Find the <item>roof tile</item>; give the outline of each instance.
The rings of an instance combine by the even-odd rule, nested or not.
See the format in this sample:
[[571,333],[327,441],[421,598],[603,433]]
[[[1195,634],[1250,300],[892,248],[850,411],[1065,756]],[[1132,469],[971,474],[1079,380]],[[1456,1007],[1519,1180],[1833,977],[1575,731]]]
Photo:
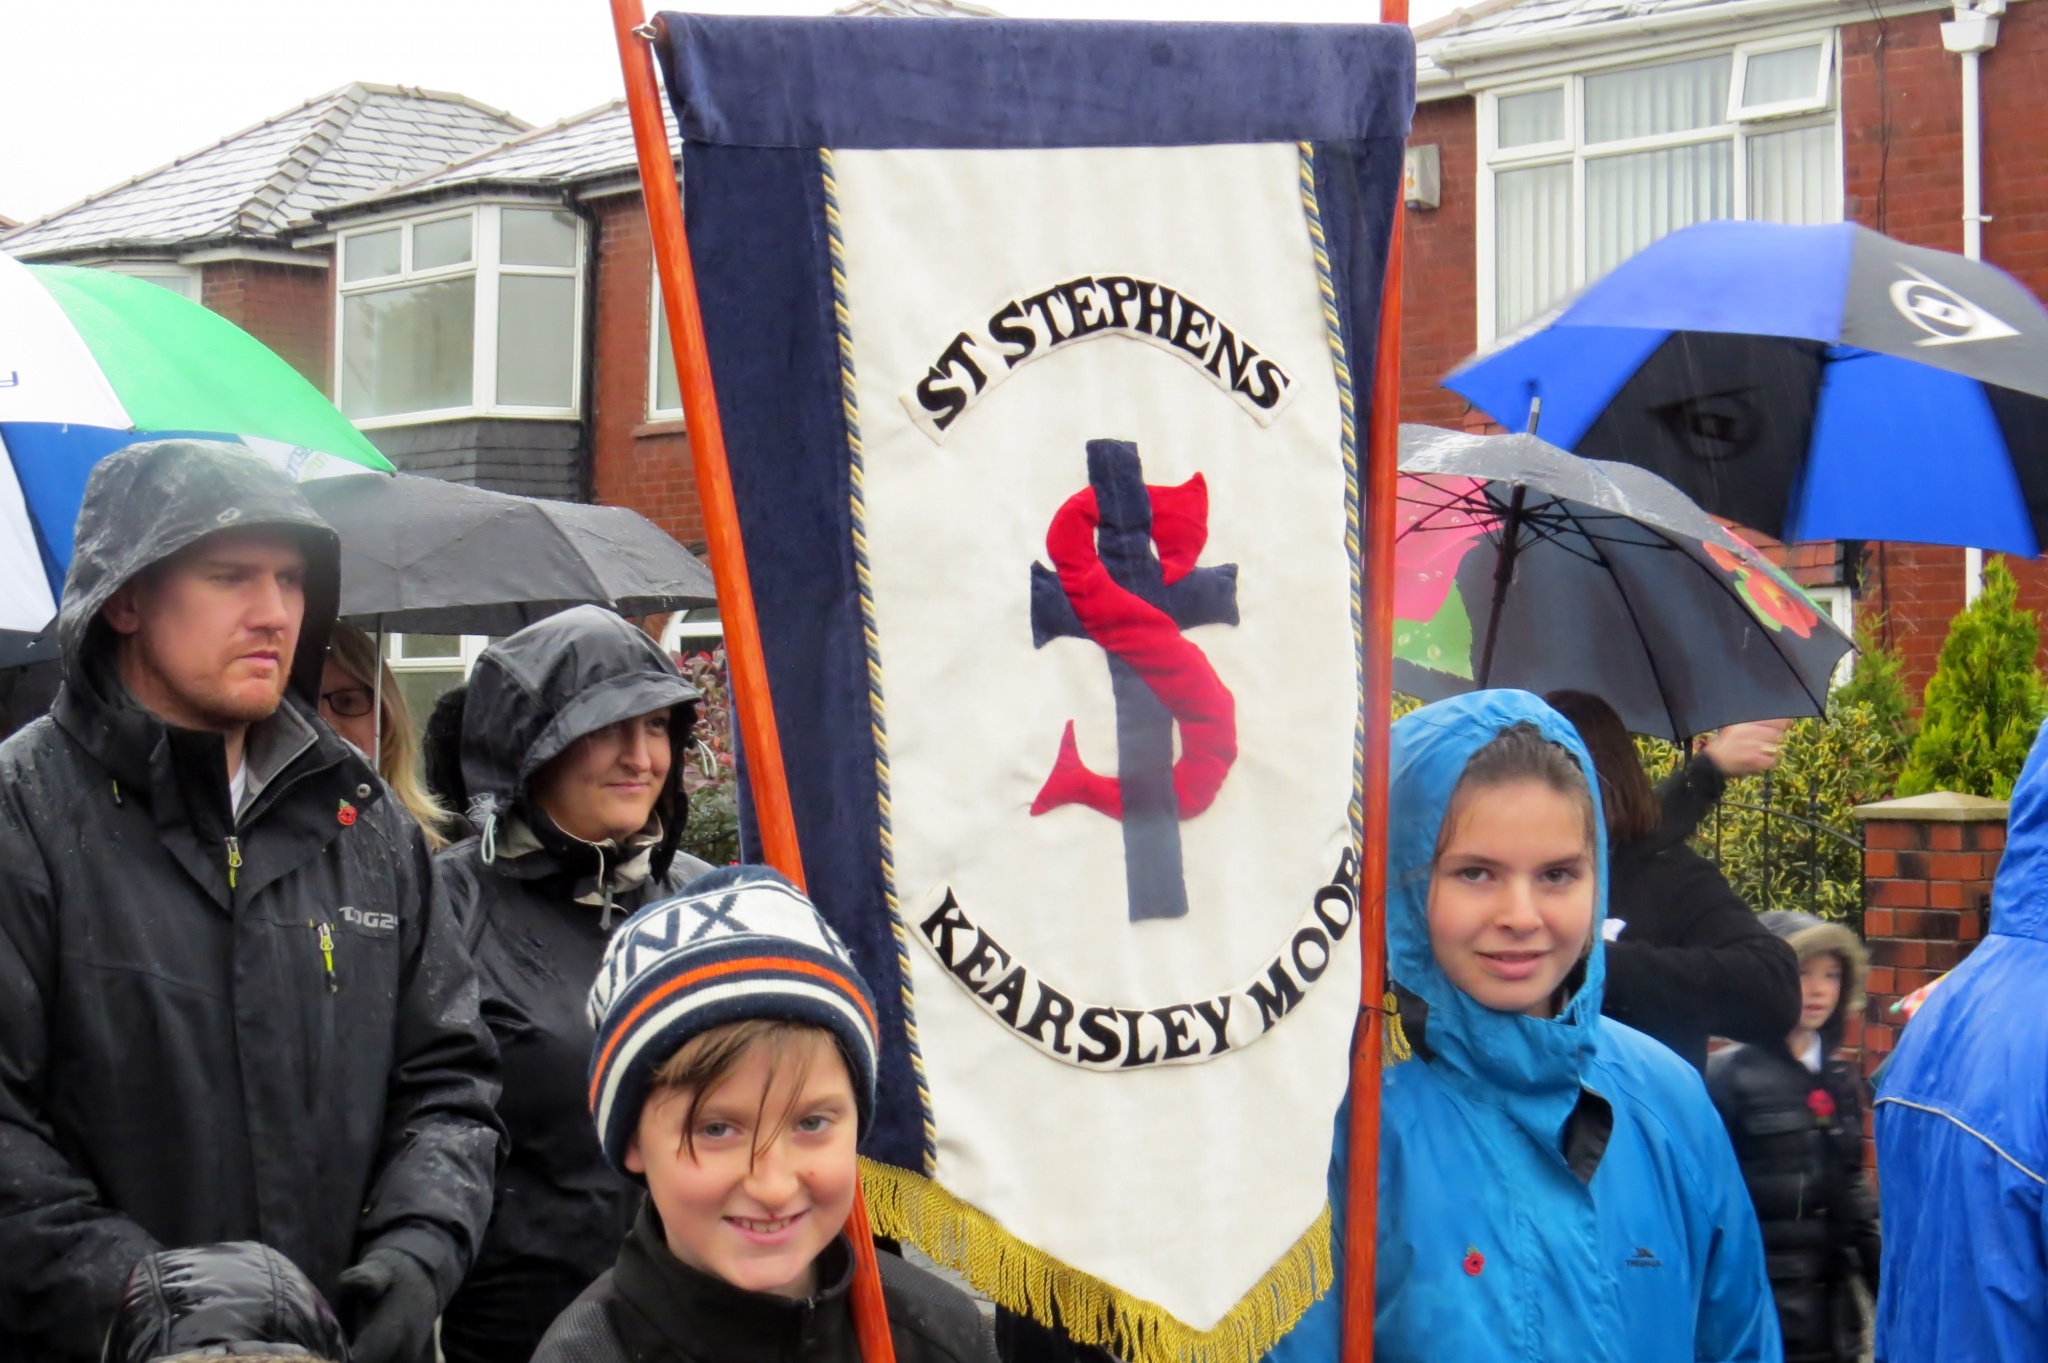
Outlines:
[[528,128],[521,120],[457,96],[414,89],[357,84],[330,93],[12,232],[3,241],[9,254],[30,258],[136,245],[172,246],[226,238],[273,239],[315,211],[472,156]]

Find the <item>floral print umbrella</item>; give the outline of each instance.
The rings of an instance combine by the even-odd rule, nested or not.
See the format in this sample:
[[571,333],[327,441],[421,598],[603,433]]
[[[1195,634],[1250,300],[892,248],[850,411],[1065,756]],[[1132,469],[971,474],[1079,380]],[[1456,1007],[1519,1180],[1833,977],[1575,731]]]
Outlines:
[[1403,426],[1397,524],[1394,640],[1397,689],[1427,700],[1484,686],[1592,691],[1614,706],[1632,730],[1676,740],[1738,721],[1823,714],[1832,673],[1851,642],[1789,577],[1661,478],[1633,466],[1581,459],[1529,435],[1478,436],[1423,426]]

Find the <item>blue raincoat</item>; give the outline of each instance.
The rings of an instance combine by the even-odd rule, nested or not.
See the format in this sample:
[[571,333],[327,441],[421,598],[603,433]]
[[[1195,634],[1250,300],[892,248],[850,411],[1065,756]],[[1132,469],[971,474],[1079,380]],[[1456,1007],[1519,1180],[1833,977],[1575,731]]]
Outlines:
[[1994,883],[1989,934],[1930,996],[1903,1032],[1878,1088],[1875,1122],[1883,1244],[1875,1358],[1894,1363],[2048,1360],[2048,1207],[2043,1188],[2048,1175],[2048,729],[2043,729],[2014,788],[2005,851]]
[[[1591,761],[1572,725],[1528,692],[1488,690],[1425,707],[1394,725],[1387,923],[1390,976],[1427,1008],[1416,1057],[1383,1073],[1375,1342],[1376,1360],[1552,1360],[1669,1363],[1780,1359],[1782,1351],[1756,1220],[1732,1150],[1698,1073],[1666,1047],[1600,1014],[1605,953],[1597,934],[1583,985],[1554,1021],[1487,1010],[1452,985],[1436,965],[1425,927],[1429,871],[1449,798],[1472,754],[1507,726],[1526,721],[1573,753],[1593,781]],[[1327,1363],[1338,1356],[1339,1293],[1327,1294],[1269,1357],[1276,1363]],[[1332,1205],[1343,1206],[1345,1113],[1340,1113],[1330,1180]],[[1578,1130],[1572,1145],[1588,1182],[1566,1160],[1567,1125]],[[1603,1151],[1596,1140],[1612,1112]]]

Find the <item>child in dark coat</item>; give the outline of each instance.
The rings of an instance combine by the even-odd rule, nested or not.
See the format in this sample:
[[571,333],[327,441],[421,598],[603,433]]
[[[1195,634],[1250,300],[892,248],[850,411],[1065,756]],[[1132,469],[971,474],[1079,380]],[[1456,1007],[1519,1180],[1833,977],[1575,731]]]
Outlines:
[[[620,1172],[646,1184],[649,1194],[615,1264],[556,1320],[531,1363],[859,1363],[851,1300],[855,1258],[845,1230],[858,1187],[857,1138],[873,1118],[878,1044],[873,998],[843,946],[804,896],[772,870],[742,866],[705,874],[685,894],[642,909],[612,936],[589,1001],[595,1036],[588,1094],[605,1156]],[[990,1333],[965,1293],[891,1254],[880,1253],[882,1288],[898,1363],[995,1363]]]
[[1788,1363],[1853,1363],[1862,1356],[1863,1314],[1851,1284],[1860,1275],[1874,1299],[1879,1275],[1879,1227],[1862,1160],[1863,1080],[1837,1055],[1846,1017],[1862,1003],[1868,959],[1863,945],[1848,928],[1801,913],[1773,912],[1761,916],[1764,924],[1793,947],[1800,963],[1803,1001],[1799,1024],[1779,1047],[1738,1046],[1709,1060],[1708,1089],[1730,1132],[1761,1226]]

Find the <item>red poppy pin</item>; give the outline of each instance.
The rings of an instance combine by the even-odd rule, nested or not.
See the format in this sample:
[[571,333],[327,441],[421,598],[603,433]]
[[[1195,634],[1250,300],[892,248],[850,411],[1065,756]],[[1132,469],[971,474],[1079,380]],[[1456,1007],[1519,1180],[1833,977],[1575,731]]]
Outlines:
[[1483,1271],[1485,1264],[1484,1255],[1475,1247],[1468,1246],[1467,1252],[1463,1260],[1463,1270],[1469,1276],[1477,1276]]
[[1808,1093],[1807,1105],[1818,1122],[1825,1123],[1831,1120],[1836,1111],[1836,1104],[1831,1094],[1825,1088],[1815,1088]]
[[337,819],[338,823],[345,827],[352,826],[356,821],[358,812],[355,806],[346,801],[341,801],[338,808]]

